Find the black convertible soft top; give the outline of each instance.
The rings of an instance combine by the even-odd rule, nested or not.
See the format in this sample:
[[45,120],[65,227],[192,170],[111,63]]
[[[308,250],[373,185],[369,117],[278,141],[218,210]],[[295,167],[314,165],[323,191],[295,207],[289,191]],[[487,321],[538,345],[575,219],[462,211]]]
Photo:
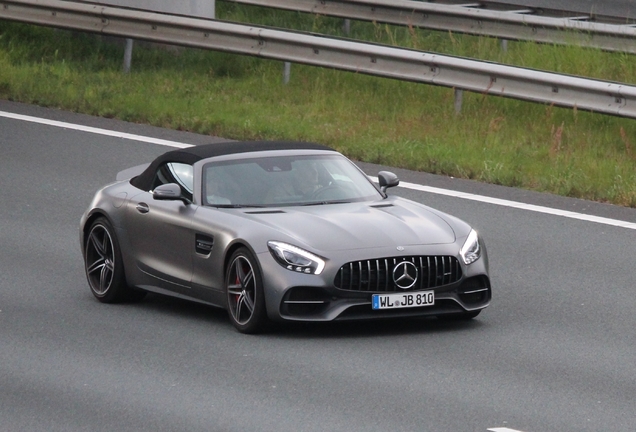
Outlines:
[[200,160],[213,157],[232,154],[273,150],[292,150],[297,149],[320,150],[334,150],[326,146],[314,143],[281,141],[251,141],[247,142],[227,142],[201,145],[167,152],[159,156],[138,176],[131,179],[130,183],[137,188],[147,191],[151,189],[155,174],[158,168],[165,163],[170,162],[184,163],[191,165]]

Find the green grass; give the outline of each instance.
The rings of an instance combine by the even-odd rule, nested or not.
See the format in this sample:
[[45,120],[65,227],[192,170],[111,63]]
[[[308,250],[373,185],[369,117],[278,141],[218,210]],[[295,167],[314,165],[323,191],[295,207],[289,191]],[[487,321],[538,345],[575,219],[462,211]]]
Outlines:
[[[293,64],[290,84],[282,85],[282,63],[248,57],[190,49],[169,50],[138,44],[134,48],[132,74],[122,74],[123,45],[104,41],[95,36],[0,21],[0,98],[235,139],[272,139],[305,140],[325,143],[358,160],[636,207],[636,121],[465,92],[462,113],[455,115],[452,89],[423,85]],[[350,37],[534,68],[624,82],[636,82],[636,57],[581,48],[510,42],[508,52],[502,52],[498,40],[366,23],[354,22]],[[342,35],[342,20],[256,8],[248,8],[217,2],[220,18]]]

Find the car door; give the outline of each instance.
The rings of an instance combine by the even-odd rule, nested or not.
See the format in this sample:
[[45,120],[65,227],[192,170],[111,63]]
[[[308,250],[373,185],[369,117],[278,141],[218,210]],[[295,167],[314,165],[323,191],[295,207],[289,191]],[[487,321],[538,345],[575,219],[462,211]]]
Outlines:
[[153,189],[161,184],[178,183],[182,190],[183,199],[169,200],[155,200],[151,192],[143,192],[131,198],[128,203],[126,224],[129,230],[130,247],[138,268],[147,276],[146,280],[148,284],[176,292],[188,293],[191,287],[192,267],[192,258],[195,244],[194,235],[191,229],[192,217],[196,210],[196,205],[191,204],[192,194],[192,166],[187,164],[167,163],[158,168],[153,185]]

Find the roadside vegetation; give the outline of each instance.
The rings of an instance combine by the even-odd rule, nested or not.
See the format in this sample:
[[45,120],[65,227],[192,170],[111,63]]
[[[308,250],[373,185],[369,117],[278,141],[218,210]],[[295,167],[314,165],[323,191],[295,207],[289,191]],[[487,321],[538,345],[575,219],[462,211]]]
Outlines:
[[[282,84],[282,62],[193,49],[168,49],[147,44],[135,44],[131,74],[122,73],[124,44],[97,36],[0,21],[0,98],[90,114],[235,139],[275,139],[315,141],[335,147],[353,159],[634,207],[636,206],[636,121],[466,92],[461,113],[455,114],[453,89],[417,84],[293,64],[290,83]],[[546,45],[524,42],[509,42],[505,52],[497,39],[437,32],[372,23],[352,22],[350,37],[430,51],[619,82],[636,83],[636,56],[582,48]],[[343,36],[341,19],[264,9],[217,2],[218,18]]]

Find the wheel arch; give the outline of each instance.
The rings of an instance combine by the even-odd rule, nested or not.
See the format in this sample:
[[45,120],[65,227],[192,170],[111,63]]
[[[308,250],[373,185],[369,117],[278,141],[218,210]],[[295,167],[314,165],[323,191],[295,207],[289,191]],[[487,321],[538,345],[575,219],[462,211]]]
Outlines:
[[86,244],[86,238],[90,229],[95,221],[96,220],[101,217],[105,218],[113,227],[113,222],[106,212],[100,209],[94,209],[88,216],[85,222],[82,227],[82,239],[81,243],[82,253],[85,254]]
[[256,253],[247,241],[240,239],[236,240],[227,247],[226,250],[223,263],[223,271],[224,279],[227,272],[228,267],[230,264],[230,260],[235,251],[242,247],[247,248],[254,257],[260,273],[262,274],[262,268],[258,259],[258,255]]

